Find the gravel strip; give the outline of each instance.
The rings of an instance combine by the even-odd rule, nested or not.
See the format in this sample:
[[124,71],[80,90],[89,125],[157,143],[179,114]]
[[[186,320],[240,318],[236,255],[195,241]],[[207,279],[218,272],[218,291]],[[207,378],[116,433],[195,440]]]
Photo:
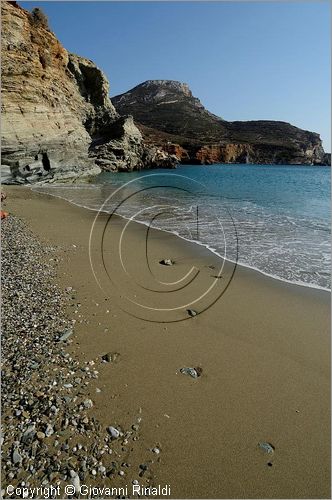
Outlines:
[[[139,438],[138,432],[132,428],[126,431],[112,421],[112,427],[104,429],[92,415],[93,401],[87,397],[87,390],[90,380],[98,377],[93,360],[82,365],[66,351],[66,345],[71,342],[71,335],[75,323],[65,317],[64,312],[69,296],[55,284],[57,255],[58,249],[42,244],[26,226],[24,222],[13,215],[2,221],[2,452],[2,493],[5,498],[8,485],[28,487],[38,487],[60,486],[61,490],[69,483],[78,488],[81,483],[92,485],[114,485],[114,478],[127,483],[129,478],[122,478],[123,463],[127,463],[131,448]],[[142,475],[142,466],[137,465],[131,476]],[[150,483],[149,472],[144,472],[146,486]]]

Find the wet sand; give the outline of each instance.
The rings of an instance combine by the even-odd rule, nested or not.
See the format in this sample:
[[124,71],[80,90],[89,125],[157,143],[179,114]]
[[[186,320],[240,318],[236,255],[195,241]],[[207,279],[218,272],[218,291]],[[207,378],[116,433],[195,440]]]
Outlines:
[[[126,427],[141,410],[140,440],[133,453],[142,454],[156,446],[161,449],[154,483],[170,484],[171,498],[330,498],[330,293],[287,284],[245,268],[226,265],[220,273],[220,260],[209,251],[161,231],[151,230],[146,246],[146,227],[131,223],[126,229],[119,248],[121,232],[127,224],[125,220],[102,215],[94,225],[89,256],[89,240],[96,213],[76,207],[60,199],[34,193],[23,187],[7,187],[6,210],[24,219],[43,241],[59,246],[58,282],[63,288],[74,287],[77,297],[67,312],[77,320],[71,350],[81,361],[93,360],[110,351],[120,353],[120,362],[100,364],[99,379],[90,388],[94,414],[106,427],[114,422]],[[179,372],[180,367],[202,367],[202,374],[197,380]],[[272,454],[265,453],[257,444],[269,442],[275,449]],[[168,257],[175,261],[174,266],[161,266],[158,261]],[[187,307],[201,313],[191,319],[187,312]],[[193,298],[202,296],[191,306]],[[144,309],[133,302],[144,303]],[[181,279],[192,269],[187,279]],[[99,283],[92,272],[91,263]]]

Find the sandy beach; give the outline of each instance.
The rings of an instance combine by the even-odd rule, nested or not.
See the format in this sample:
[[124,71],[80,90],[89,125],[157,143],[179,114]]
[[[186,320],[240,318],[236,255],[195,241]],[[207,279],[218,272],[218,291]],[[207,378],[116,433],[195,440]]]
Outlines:
[[[62,289],[70,286],[77,292],[66,313],[76,320],[73,341],[68,347],[69,352],[82,362],[93,360],[98,364],[99,376],[88,386],[94,405],[90,411],[105,428],[110,425],[130,426],[135,416],[140,414],[139,437],[127,461],[137,462],[148,455],[154,460],[153,483],[171,487],[169,498],[330,498],[330,294],[325,291],[287,284],[243,267],[227,264],[219,274],[220,260],[208,250],[157,230],[150,231],[148,249],[146,243],[146,227],[131,223],[120,238],[127,221],[102,215],[95,221],[96,213],[51,196],[36,194],[25,187],[5,187],[8,197],[4,209],[24,220],[42,242],[57,247],[58,264],[56,281]],[[196,379],[179,372],[182,367],[200,367],[203,373]],[[109,352],[120,353],[119,363],[101,363],[101,356]],[[201,290],[205,295],[193,305],[187,306]],[[160,265],[160,260],[170,258],[176,263],[171,266]],[[259,443],[269,443],[275,451],[267,453]],[[164,293],[165,282],[173,282],[168,289],[175,293]],[[129,473],[124,480],[130,484],[136,478]],[[190,318],[186,309],[202,313]],[[161,452],[157,455],[150,450],[156,447]],[[191,286],[186,284],[197,274]],[[150,305],[143,308],[135,302]],[[190,271],[188,279],[180,281]]]

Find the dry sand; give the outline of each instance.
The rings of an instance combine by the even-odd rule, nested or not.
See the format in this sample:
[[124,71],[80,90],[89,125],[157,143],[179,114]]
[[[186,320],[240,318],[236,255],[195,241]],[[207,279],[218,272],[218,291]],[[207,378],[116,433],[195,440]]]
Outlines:
[[[223,270],[221,279],[213,278],[218,272],[220,261],[210,252],[171,235],[154,230],[149,234],[148,255],[151,273],[146,264],[145,227],[131,223],[122,240],[122,262],[128,273],[123,272],[119,258],[119,237],[127,221],[101,216],[97,222],[92,237],[91,260],[103,290],[98,285],[91,270],[88,247],[91,228],[96,214],[59,199],[33,193],[22,186],[6,188],[8,195],[6,209],[24,219],[42,240],[61,247],[58,281],[63,288],[70,286],[77,290],[78,313],[74,314],[75,307],[69,307],[68,313],[77,319],[74,341],[70,348],[81,360],[92,360],[111,350],[121,353],[120,363],[102,363],[99,378],[91,388],[91,397],[95,403],[92,411],[106,427],[115,423],[126,426],[141,407],[140,443],[135,452],[145,454],[147,449],[159,445],[161,452],[155,483],[170,484],[172,498],[330,498],[330,293],[283,283],[239,266],[230,282],[233,266],[229,265]],[[163,285],[159,282],[179,281],[192,267],[198,275],[191,285]],[[189,308],[205,312],[189,319],[185,305],[213,285],[212,291]],[[202,376],[197,379],[179,373],[179,367],[203,367]],[[270,442],[276,449],[270,456],[259,448],[258,442]],[[174,266],[160,266],[159,260],[170,257],[176,262]],[[127,300],[143,301],[153,309],[144,309]],[[171,309],[181,305],[180,309],[157,312],[156,308]],[[100,248],[105,227],[103,252]]]

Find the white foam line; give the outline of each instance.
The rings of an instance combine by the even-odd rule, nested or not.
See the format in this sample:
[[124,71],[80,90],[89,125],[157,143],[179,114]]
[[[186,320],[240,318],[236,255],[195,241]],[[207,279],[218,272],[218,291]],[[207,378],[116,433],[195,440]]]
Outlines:
[[[292,281],[285,278],[282,278],[276,275],[270,274],[258,268],[242,262],[238,261],[237,265],[253,270],[263,275],[273,279],[293,285],[309,288],[317,289],[322,291],[331,292],[330,288],[323,287],[315,284],[296,281]],[[196,244],[205,248],[218,257],[234,264],[237,263],[234,260],[225,258],[220,255],[217,250],[207,244],[201,242],[196,240],[191,240],[181,235],[175,231],[171,231],[161,228],[155,227],[152,229],[155,229],[171,234],[175,235],[183,240],[191,243]],[[46,193],[42,191],[38,191],[38,187],[30,187],[31,190],[39,193],[40,194],[46,194],[57,198],[62,199],[76,206],[92,211],[98,212],[101,209],[97,208],[93,208],[85,206],[61,196],[56,194]],[[59,187],[66,187],[66,185],[59,185],[55,186],[50,186],[45,189],[51,188],[55,189]],[[140,221],[135,221],[136,223],[144,225],[149,227],[149,223]],[[129,220],[129,218],[118,214],[114,214],[126,220]],[[108,211],[103,213],[109,213]],[[88,187],[92,187],[91,185]]]

